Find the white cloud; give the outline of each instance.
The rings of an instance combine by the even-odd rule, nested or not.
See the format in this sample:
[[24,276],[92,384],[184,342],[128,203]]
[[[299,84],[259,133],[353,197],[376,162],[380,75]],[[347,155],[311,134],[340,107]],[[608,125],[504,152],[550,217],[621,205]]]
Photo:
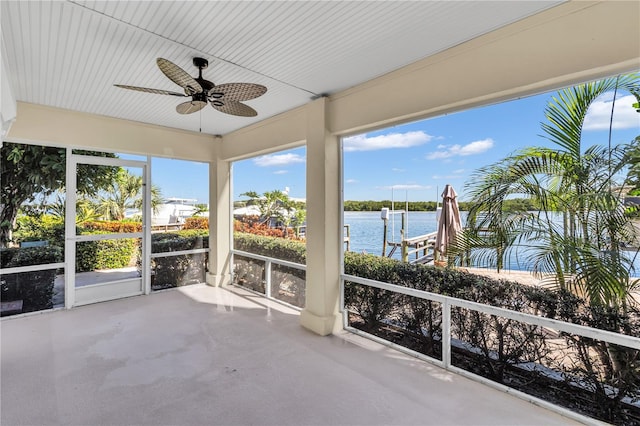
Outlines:
[[286,170],[278,170],[272,173],[278,175],[286,174],[289,172]]
[[394,171],[392,172],[401,173],[406,171],[406,169],[398,168],[393,168],[390,170]]
[[397,184],[395,185],[378,187],[375,189],[386,190],[425,190],[432,189],[432,186],[427,185],[411,184]]
[[441,180],[458,179],[464,177],[461,175],[433,175],[432,178],[434,180]]
[[408,148],[422,145],[428,142],[435,137],[429,135],[422,131],[413,131],[405,133],[395,133],[371,137],[364,135],[360,135],[344,139],[344,152],[365,151],[369,151],[385,149],[402,148]]
[[259,157],[253,159],[254,164],[261,167],[284,166],[297,163],[305,163],[305,158],[297,154],[288,153],[286,154],[281,154],[267,155]]
[[476,155],[485,152],[493,147],[494,141],[490,138],[476,141],[462,146],[458,144],[449,146],[439,146],[440,151],[435,151],[427,155],[426,158],[430,160],[447,158],[455,156],[463,156]]
[[350,184],[356,183],[359,181],[355,179],[347,179],[345,182],[345,183]]
[[[612,94],[607,96],[604,95],[593,102],[586,114],[583,126],[583,130],[604,130],[609,128],[611,118],[612,98]],[[613,120],[612,124],[614,129],[623,129],[636,128],[640,127],[640,115],[631,105],[636,102],[635,96],[629,95],[617,99],[615,105]]]
[[451,174],[447,175],[434,175],[433,174],[432,179],[437,180],[441,180],[458,179],[462,178],[465,171],[465,169],[458,169],[452,171]]

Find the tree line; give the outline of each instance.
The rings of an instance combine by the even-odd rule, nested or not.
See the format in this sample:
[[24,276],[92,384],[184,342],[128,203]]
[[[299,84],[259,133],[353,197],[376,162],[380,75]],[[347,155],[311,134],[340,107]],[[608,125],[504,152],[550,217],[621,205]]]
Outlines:
[[[362,201],[350,200],[344,201],[344,211],[379,211],[383,208],[391,208],[392,204],[391,200],[366,200]],[[505,200],[503,206],[503,210],[508,212],[515,211],[528,211],[539,210],[539,208],[534,200],[522,198]],[[436,211],[437,206],[435,201],[409,201],[408,203],[397,201],[394,206],[397,210],[408,208],[409,211]],[[459,208],[462,211],[468,211],[473,202],[460,201]]]

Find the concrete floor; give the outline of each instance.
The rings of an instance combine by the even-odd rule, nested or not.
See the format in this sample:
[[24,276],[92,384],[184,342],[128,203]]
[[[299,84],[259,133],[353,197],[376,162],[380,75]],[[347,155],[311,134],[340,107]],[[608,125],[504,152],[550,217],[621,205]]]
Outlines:
[[477,425],[542,425],[571,424],[570,420],[501,392],[407,356],[349,333],[320,338],[299,326],[297,312],[236,288],[225,289],[196,285],[175,290],[61,311],[1,321],[1,425],[10,425],[343,425],[437,425],[454,424]]

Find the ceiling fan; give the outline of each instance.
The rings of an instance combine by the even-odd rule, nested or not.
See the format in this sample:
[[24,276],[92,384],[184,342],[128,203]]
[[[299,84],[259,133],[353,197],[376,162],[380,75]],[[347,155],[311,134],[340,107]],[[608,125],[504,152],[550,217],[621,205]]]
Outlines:
[[116,84],[114,86],[126,89],[150,93],[168,95],[180,97],[191,97],[191,100],[180,104],[176,107],[176,111],[181,114],[190,114],[201,110],[210,102],[213,108],[221,112],[237,116],[252,117],[257,116],[257,110],[241,102],[256,98],[266,93],[267,89],[264,85],[249,83],[230,83],[215,85],[202,77],[202,70],[208,68],[208,61],[203,58],[195,57],[192,64],[199,69],[199,76],[194,78],[181,68],[165,58],[157,58],[157,64],[161,71],[171,80],[184,89],[184,94],[166,90]]

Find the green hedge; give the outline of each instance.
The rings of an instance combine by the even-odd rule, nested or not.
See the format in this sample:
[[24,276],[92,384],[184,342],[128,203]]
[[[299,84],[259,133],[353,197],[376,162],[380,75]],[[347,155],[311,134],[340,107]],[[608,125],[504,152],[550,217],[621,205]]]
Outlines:
[[199,232],[198,230],[187,230],[175,232],[157,233],[152,234],[152,253],[157,253],[173,251],[178,251],[209,247],[209,242],[208,233]]
[[[544,288],[524,285],[512,281],[491,279],[487,277],[450,268],[436,268],[425,265],[404,263],[393,259],[383,258],[370,254],[361,254],[348,251],[345,255],[345,274],[357,276],[453,297],[535,315],[566,320],[570,319],[566,312],[562,313],[561,298],[558,293]],[[561,297],[571,298],[569,294]]]
[[[303,242],[274,237],[262,236],[248,233],[234,232],[234,249],[284,260],[295,263],[306,264],[306,246]],[[277,265],[272,265],[272,283],[271,296],[301,308],[305,306],[306,288],[306,272],[299,269]],[[235,283],[264,294],[266,290],[265,285],[266,279],[263,261],[236,255],[234,259],[234,275]]]
[[[152,289],[156,290],[182,286],[195,283],[205,282],[208,257],[208,253],[198,253],[194,254],[155,258],[151,260],[152,275],[151,277]],[[209,247],[208,230],[184,230],[183,231],[152,234],[152,253],[161,253],[205,248]],[[140,266],[140,255],[137,262]]]
[[[135,260],[135,256],[137,245],[136,239],[122,239],[120,240],[107,240],[78,243],[76,251],[76,272],[85,272],[102,269],[116,269],[132,265]],[[19,216],[15,236],[18,241],[48,241],[49,246],[55,246],[64,247],[65,224],[62,219],[46,214],[37,217],[24,215]],[[141,224],[121,222],[114,223],[108,222],[87,222],[86,225],[78,225],[75,232],[79,235],[92,235],[110,233],[106,230],[107,226],[113,232],[120,232],[124,230],[135,231],[136,227],[139,228]]]
[[[76,272],[85,272],[106,269],[117,269],[135,265],[135,255],[139,240],[134,238],[92,241],[79,242],[76,247]],[[91,234],[104,234],[104,232],[97,232]]]
[[[48,270],[0,275],[0,301],[5,302],[22,300],[22,310],[18,312],[7,312],[2,314],[24,313],[53,308],[52,298],[56,274],[56,269]],[[0,249],[0,256],[2,268],[7,268],[55,263],[63,262],[62,253],[60,247],[50,246],[39,247]]]
[[[555,334],[545,329],[501,317],[462,308],[454,307],[451,312],[452,339],[464,344],[452,347],[452,364],[517,389],[596,418],[617,424],[635,424],[640,421],[640,409],[624,402],[626,398],[640,400],[640,351],[564,333]],[[344,273],[462,299],[636,337],[640,336],[640,313],[635,306],[618,307],[590,306],[582,299],[568,293],[501,280],[497,280],[453,269],[444,269],[421,265],[412,265],[371,255],[346,253]],[[442,309],[441,304],[348,282],[345,286],[345,303],[351,312],[350,319],[353,326],[441,360]],[[540,371],[551,371],[558,377],[565,377],[564,381],[559,381]],[[538,366],[532,372],[517,367],[523,364]]]
[[248,233],[234,232],[234,249],[248,252],[260,255],[272,257],[296,263],[306,264],[306,246],[304,242],[279,238],[250,234]]
[[17,242],[30,241],[48,241],[49,245],[53,245],[63,247],[64,245],[65,225],[63,219],[51,215],[44,214],[37,216],[19,215],[17,219],[16,229],[14,230],[13,237]]

